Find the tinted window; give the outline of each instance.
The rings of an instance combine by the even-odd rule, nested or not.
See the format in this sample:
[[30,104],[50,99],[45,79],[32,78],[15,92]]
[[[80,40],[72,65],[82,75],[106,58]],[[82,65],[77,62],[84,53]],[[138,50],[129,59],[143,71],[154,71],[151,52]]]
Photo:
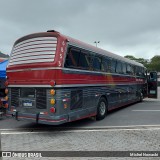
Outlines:
[[102,69],[101,70],[106,72],[110,72],[111,68],[111,62],[109,58],[104,58],[103,56],[102,63]]
[[101,70],[101,58],[99,57],[94,57],[93,60],[93,69],[96,70]]
[[79,59],[79,63],[78,67],[82,68],[83,69],[89,69],[90,68],[91,58],[86,52],[82,51],[80,54]]
[[140,67],[136,67],[136,75],[139,76],[145,77],[145,72],[144,68]]
[[134,73],[134,67],[131,65],[127,64],[127,74],[133,75]]
[[80,50],[71,48],[69,48],[65,63],[65,67],[72,67],[70,68],[74,67],[78,67],[79,59]]
[[125,75],[126,73],[126,64],[124,63],[122,63],[122,71]]
[[127,65],[127,74],[130,74],[131,72],[131,67],[128,63]]
[[122,73],[122,66],[121,62],[117,61],[116,70],[117,73]]
[[116,67],[116,62],[113,58],[111,61],[111,72],[114,73],[115,73]]

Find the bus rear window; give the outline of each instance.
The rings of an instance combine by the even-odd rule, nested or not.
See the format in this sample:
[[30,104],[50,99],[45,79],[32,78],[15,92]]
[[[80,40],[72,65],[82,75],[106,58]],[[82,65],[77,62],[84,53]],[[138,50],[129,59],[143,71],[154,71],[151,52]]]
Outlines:
[[15,45],[14,46],[12,51],[10,60],[9,61],[9,65],[13,65],[26,64],[35,63],[50,62],[54,62],[54,60],[56,52],[57,42],[57,38],[55,37],[35,37],[33,38],[27,39],[20,42]]

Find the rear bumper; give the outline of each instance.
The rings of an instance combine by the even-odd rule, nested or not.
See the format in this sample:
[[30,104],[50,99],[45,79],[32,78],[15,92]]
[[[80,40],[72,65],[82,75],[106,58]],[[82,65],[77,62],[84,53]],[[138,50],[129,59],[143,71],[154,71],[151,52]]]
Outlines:
[[8,111],[6,115],[8,116],[12,116],[13,117],[17,120],[20,120],[33,122],[41,124],[56,125],[62,124],[68,122],[68,117],[67,115],[59,116],[42,115],[40,114],[31,114],[18,112],[14,112]]

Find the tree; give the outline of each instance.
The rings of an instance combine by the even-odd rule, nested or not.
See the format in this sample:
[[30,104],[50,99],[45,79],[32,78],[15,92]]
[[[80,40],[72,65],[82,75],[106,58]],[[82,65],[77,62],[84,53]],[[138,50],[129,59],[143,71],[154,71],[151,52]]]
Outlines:
[[150,70],[160,72],[160,55],[155,55],[151,60],[149,67]]
[[123,57],[130,59],[131,60],[135,60],[137,59],[133,56],[131,55],[127,55]]
[[127,55],[123,57],[130,59],[131,60],[132,60],[136,61],[142,64],[147,68],[148,66],[148,61],[143,58],[137,58],[131,55]]

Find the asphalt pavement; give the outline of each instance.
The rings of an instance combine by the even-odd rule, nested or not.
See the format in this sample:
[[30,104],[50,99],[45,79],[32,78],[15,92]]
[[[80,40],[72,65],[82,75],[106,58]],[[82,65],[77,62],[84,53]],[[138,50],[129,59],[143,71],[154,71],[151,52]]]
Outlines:
[[153,126],[160,125],[160,87],[158,88],[159,92],[158,96],[159,95],[158,99],[151,99],[147,98],[142,101],[144,102],[138,103],[137,103],[117,109],[109,113],[105,119],[100,121],[95,121],[94,119],[90,118],[85,119],[69,123],[64,124],[59,126],[45,125],[33,123],[26,121],[16,121],[15,119],[11,118],[4,118],[0,120],[0,128],[1,130],[10,129],[39,129],[43,130],[50,129],[54,130],[57,128],[110,128],[115,127],[113,128],[124,127],[149,126]]
[[[143,159],[148,160],[156,159],[160,159],[160,97],[157,99],[146,99],[141,103],[136,103],[111,112],[108,115],[104,120],[100,121],[96,121],[90,118],[65,124],[59,126],[55,126],[43,125],[10,119],[5,118],[2,120],[0,120],[0,130],[1,134],[0,137],[1,141],[0,150],[9,152],[7,153],[21,152],[21,154],[12,154],[12,159],[24,159],[25,152],[39,152],[45,155],[46,157],[33,158],[29,157],[30,158],[25,157],[25,159],[75,159],[90,159],[124,160],[133,159],[131,160]],[[5,160],[10,158],[2,158]],[[110,156],[108,158],[108,151]],[[69,152],[69,155],[66,154]],[[49,153],[46,151],[50,151]],[[159,92],[160,94],[160,87]]]

